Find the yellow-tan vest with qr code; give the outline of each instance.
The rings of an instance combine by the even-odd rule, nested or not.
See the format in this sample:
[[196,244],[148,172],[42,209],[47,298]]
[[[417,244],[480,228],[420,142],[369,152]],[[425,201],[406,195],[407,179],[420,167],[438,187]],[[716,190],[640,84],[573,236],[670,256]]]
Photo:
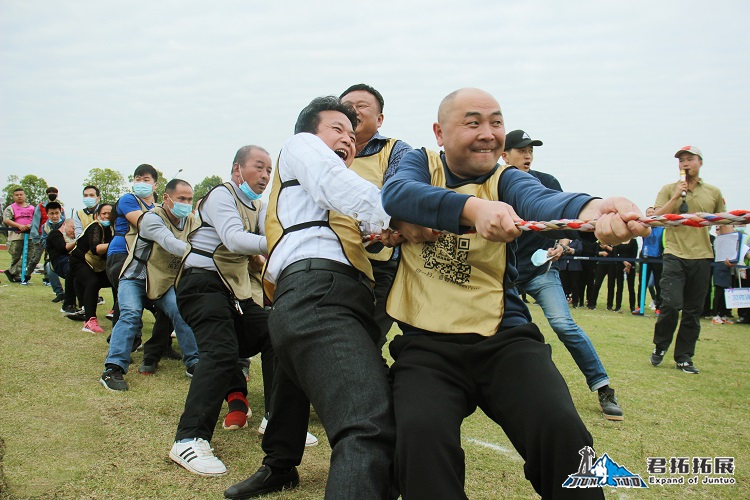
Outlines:
[[[501,322],[504,310],[504,285],[506,258],[506,245],[484,239],[476,234],[457,235],[444,233],[434,242],[416,243],[404,242],[401,246],[401,256],[397,273],[387,301],[387,313],[396,320],[427,331],[449,334],[473,333],[488,336],[495,335]],[[498,201],[498,188],[500,177],[506,166],[497,166],[492,174],[480,184],[469,182],[454,188],[447,187],[443,161],[438,153],[426,150],[432,185],[487,200]]]

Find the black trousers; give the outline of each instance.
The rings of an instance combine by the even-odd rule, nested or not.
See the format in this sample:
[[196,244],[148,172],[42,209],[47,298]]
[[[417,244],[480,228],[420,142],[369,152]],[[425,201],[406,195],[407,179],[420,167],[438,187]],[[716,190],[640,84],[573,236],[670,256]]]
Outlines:
[[[696,345],[700,332],[700,318],[707,289],[706,284],[709,278],[712,264],[710,259],[682,259],[668,253],[663,259],[663,270],[661,282],[662,306],[655,327],[653,341],[657,349],[666,351],[672,342],[679,321],[679,327],[675,344],[674,359],[678,362],[690,361],[694,355]],[[680,310],[682,315],[680,320]]]
[[384,262],[378,261],[371,261],[375,283],[373,290],[376,298],[374,313],[374,318],[380,332],[377,344],[380,349],[384,346],[387,339],[387,335],[395,321],[386,313],[386,306],[387,298],[393,283],[398,266],[398,262],[393,260]]
[[155,322],[152,330],[152,334],[148,341],[143,344],[143,357],[144,361],[159,361],[169,350],[172,346],[172,341],[171,332],[175,329],[169,317],[156,307],[147,307],[155,315]]
[[83,300],[84,313],[87,319],[96,317],[97,304],[100,289],[110,287],[111,285],[105,271],[95,272],[84,260],[80,259],[75,256],[71,256],[69,262],[75,277],[75,284],[76,290],[80,290]]
[[596,271],[593,298],[589,305],[596,306],[599,294],[605,278],[607,279],[607,308],[612,309],[615,296],[615,287],[617,279],[617,267],[615,262],[599,261],[596,267]]
[[210,441],[225,398],[232,392],[247,394],[247,383],[237,361],[239,357],[249,357],[261,352],[265,405],[269,408],[273,381],[274,353],[269,339],[267,322],[268,314],[263,308],[250,300],[239,301],[244,314],[239,314],[228,290],[216,272],[190,269],[184,273],[176,289],[177,302],[180,313],[195,335],[200,357],[186,399],[184,411],[179,422],[175,440],[190,438],[200,438]]
[[601,488],[567,490],[561,486],[569,475],[577,472],[580,462],[579,451],[586,446],[593,446],[593,440],[576,410],[565,382],[552,361],[550,349],[536,325],[528,324],[487,337],[472,334],[454,335],[405,335],[397,337],[390,343],[390,351],[395,361],[391,369],[397,434],[396,469],[401,494],[405,500],[445,498],[450,499],[467,498],[464,491],[465,469],[464,455],[461,445],[461,424],[478,406],[495,422],[501,426],[525,462],[524,474],[542,498],[604,498]]
[[582,292],[583,287],[582,278],[582,272],[580,271],[561,270],[560,275],[561,281],[567,297],[570,296],[572,307],[584,306],[584,302]]
[[598,292],[595,285],[596,266],[596,262],[590,261],[582,261],[582,297],[585,292],[586,306],[592,308],[596,306]]
[[617,280],[616,307],[617,310],[621,309],[624,287],[627,287],[630,312],[636,308],[635,303],[636,300],[635,285],[636,270],[632,267],[630,271],[623,276],[625,269],[624,264],[618,262],[616,280]]
[[[646,275],[643,274],[643,263],[639,266],[638,293],[638,306],[639,308],[642,301],[646,306],[648,305],[645,300],[645,297],[641,297],[641,290],[645,281],[647,287],[650,293],[656,309],[660,309],[661,303],[661,290],[660,283],[662,271],[662,263],[653,263],[646,257]],[[653,276],[654,282],[654,287],[648,287],[651,276]]]
[[54,262],[51,262],[52,270],[65,280],[63,307],[71,306],[76,307],[76,301],[81,305],[83,305],[83,294],[77,291],[75,285],[75,274],[70,265],[70,257],[66,255],[59,258]]

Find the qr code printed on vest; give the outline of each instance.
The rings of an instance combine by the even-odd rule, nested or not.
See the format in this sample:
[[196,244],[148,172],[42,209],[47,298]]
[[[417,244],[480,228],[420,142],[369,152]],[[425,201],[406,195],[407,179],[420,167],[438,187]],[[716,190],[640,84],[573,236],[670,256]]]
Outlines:
[[468,253],[471,239],[443,233],[435,242],[427,242],[423,244],[422,255],[425,269],[433,269],[438,272],[439,278],[444,281],[460,285],[470,282],[471,267],[468,263]]

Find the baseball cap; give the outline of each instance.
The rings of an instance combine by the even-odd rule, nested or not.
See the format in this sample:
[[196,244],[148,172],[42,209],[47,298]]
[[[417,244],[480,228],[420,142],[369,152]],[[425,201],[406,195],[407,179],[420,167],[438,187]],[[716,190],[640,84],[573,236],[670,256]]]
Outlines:
[[530,136],[526,132],[522,130],[515,130],[510,132],[506,136],[505,149],[506,151],[513,148],[523,148],[530,145],[535,146],[542,146],[543,142],[539,140],[532,140]]
[[679,158],[680,154],[684,153],[688,153],[693,154],[699,156],[702,160],[703,156],[702,153],[697,147],[688,145],[684,146],[676,152],[674,156],[675,158]]

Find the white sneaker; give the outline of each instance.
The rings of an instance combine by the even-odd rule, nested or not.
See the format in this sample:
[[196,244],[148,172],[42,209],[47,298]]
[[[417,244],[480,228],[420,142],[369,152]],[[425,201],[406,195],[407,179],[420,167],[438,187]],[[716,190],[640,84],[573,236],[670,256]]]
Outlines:
[[215,476],[225,474],[227,470],[223,462],[213,455],[213,450],[205,439],[196,438],[191,441],[183,443],[176,442],[174,443],[169,455],[172,460],[186,469],[196,474],[204,476]]
[[[312,447],[318,445],[319,441],[315,436],[308,432],[307,432],[305,444],[306,447]],[[258,429],[258,433],[262,435],[264,434],[268,422],[265,416],[264,417],[260,424]]]

